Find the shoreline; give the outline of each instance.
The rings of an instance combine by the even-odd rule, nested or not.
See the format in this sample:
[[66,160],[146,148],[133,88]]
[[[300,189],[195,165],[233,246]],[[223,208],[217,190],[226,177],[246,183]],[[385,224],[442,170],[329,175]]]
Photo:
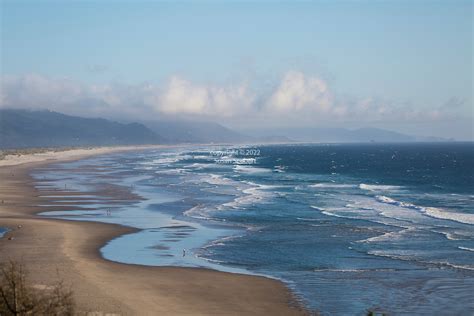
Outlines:
[[[0,262],[10,259],[21,260],[30,272],[30,277],[35,284],[40,286],[54,283],[58,277],[64,280],[65,284],[72,287],[78,308],[80,313],[96,312],[132,315],[150,313],[207,315],[211,314],[294,315],[308,314],[291,292],[281,281],[265,277],[231,273],[202,268],[156,267],[120,263],[107,260],[102,257],[100,250],[111,239],[140,230],[115,224],[44,218],[36,214],[48,210],[38,205],[49,199],[40,198],[34,184],[35,180],[29,175],[32,170],[50,163],[77,160],[91,156],[121,151],[170,147],[168,146],[136,146],[132,147],[118,147],[72,150],[76,153],[59,152],[40,159],[23,159],[15,164],[0,164],[0,195],[3,202],[0,206],[0,226],[9,229],[0,241],[0,253],[9,254],[0,258]],[[68,195],[63,191],[53,191],[58,195]]]
[[110,146],[94,147],[74,148],[42,149],[33,149],[35,152],[24,154],[25,153],[15,154],[7,154],[0,161],[0,167],[9,166],[16,166],[21,164],[38,162],[39,163],[44,163],[50,161],[47,163],[58,162],[63,162],[67,161],[78,160],[92,156],[119,152],[132,151],[137,151],[151,149],[178,147],[183,145],[134,145],[132,146]]

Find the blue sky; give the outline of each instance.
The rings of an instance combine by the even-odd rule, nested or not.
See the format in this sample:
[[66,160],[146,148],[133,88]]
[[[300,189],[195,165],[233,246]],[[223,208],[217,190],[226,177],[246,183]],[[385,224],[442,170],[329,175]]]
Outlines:
[[[49,107],[71,113],[92,112],[98,115],[127,116],[184,116],[199,119],[212,119],[232,125],[260,125],[264,117],[270,117],[275,126],[288,123],[288,112],[294,125],[357,126],[387,126],[397,130],[422,134],[439,134],[461,138],[472,138],[472,85],[473,1],[316,1],[312,2],[252,1],[190,1],[172,2],[144,1],[2,1],[1,73],[7,79],[3,81],[3,106]],[[91,99],[100,100],[93,106],[84,103]],[[432,125],[448,126],[442,133]],[[51,89],[44,93],[40,89]]]

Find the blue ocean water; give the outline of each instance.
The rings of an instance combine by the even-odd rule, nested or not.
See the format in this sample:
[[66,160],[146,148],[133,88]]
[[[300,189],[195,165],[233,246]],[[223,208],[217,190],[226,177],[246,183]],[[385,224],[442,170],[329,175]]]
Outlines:
[[[437,315],[474,314],[474,147],[472,143],[418,144],[329,144],[222,147],[218,146],[171,148],[109,155],[49,166],[35,174],[40,190],[58,188],[71,190],[71,196],[58,198],[44,215],[72,219],[117,223],[140,228],[140,232],[123,236],[111,241],[101,250],[105,258],[121,262],[150,265],[204,267],[233,272],[265,275],[283,280],[310,309],[333,315],[364,315],[370,309],[397,314],[407,313]],[[121,200],[107,194],[111,188],[128,189],[141,198],[134,201]],[[70,211],[53,211],[57,205],[70,206]]]

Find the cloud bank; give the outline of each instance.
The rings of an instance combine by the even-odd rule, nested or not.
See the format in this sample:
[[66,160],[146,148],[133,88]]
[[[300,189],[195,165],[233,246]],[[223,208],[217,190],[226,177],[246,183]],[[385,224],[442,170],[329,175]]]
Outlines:
[[187,117],[220,120],[247,120],[267,125],[292,122],[298,125],[318,121],[360,121],[364,122],[398,120],[437,120],[453,116],[454,111],[462,101],[457,99],[452,99],[439,106],[423,110],[372,97],[361,98],[336,96],[326,80],[320,77],[292,69],[282,75],[270,91],[262,92],[250,85],[247,81],[226,85],[196,83],[179,76],[172,76],[163,84],[146,83],[133,85],[127,85],[118,83],[104,84],[88,84],[68,78],[51,78],[36,74],[28,74],[20,76],[1,76],[0,97],[0,108],[38,108],[88,116],[100,115],[136,119],[155,119],[165,116],[170,117]]

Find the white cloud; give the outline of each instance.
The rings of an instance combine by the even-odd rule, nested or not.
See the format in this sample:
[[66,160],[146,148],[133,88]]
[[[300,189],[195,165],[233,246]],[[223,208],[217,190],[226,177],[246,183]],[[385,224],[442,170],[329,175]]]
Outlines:
[[1,88],[2,86],[2,96],[1,101],[3,106],[5,104],[13,106],[32,106],[33,104],[39,106],[52,106],[71,102],[84,96],[84,86],[67,78],[57,79],[51,79],[35,74],[28,74],[20,77],[8,76],[2,77]]
[[165,84],[159,85],[150,83],[133,85],[115,83],[111,84],[86,84],[67,78],[49,78],[34,73],[21,76],[1,76],[0,93],[0,107],[19,108],[44,108],[72,114],[122,117],[130,119],[144,118],[148,120],[160,115],[175,116],[183,116],[218,120],[223,119],[245,120],[266,125],[272,123],[302,122],[310,124],[318,120],[332,121],[356,121],[361,122],[411,120],[440,120],[454,113],[453,109],[459,102],[449,101],[445,104],[423,110],[409,105],[397,105],[392,102],[371,97],[364,98],[338,97],[333,94],[327,82],[319,77],[292,70],[284,73],[273,89],[266,93],[258,92],[245,81],[228,85],[206,84],[199,84],[178,76],[171,77]]
[[212,85],[201,85],[193,83],[180,77],[174,76],[169,81],[165,88],[157,93],[155,93],[145,99],[145,103],[153,107],[157,112],[161,112],[167,114],[189,114],[219,117],[228,117],[237,115],[241,112],[246,112],[252,108],[254,98],[248,90],[246,84],[241,84],[233,86],[223,87]]
[[296,71],[289,71],[284,75],[282,80],[275,92],[271,96],[267,103],[267,107],[278,112],[288,112],[299,111],[307,109],[318,112],[326,112],[330,109],[332,101],[332,96],[325,81],[317,77],[307,77],[304,73]]
[[208,112],[210,107],[210,98],[208,88],[203,86],[195,85],[186,80],[174,76],[169,82],[168,86],[162,94],[162,95],[155,99],[158,102],[153,102],[152,104],[156,110],[169,114],[177,114],[181,113],[186,114],[202,114]]

